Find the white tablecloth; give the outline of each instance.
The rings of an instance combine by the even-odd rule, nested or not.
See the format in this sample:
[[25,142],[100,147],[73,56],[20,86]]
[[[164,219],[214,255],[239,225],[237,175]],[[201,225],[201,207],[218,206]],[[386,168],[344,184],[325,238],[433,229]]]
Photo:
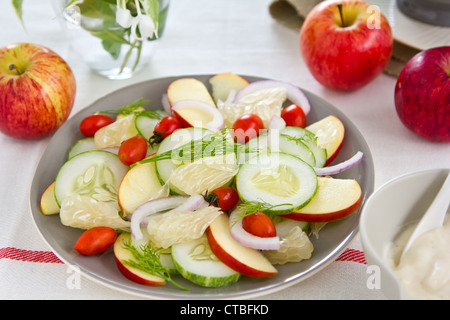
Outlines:
[[[166,30],[149,65],[132,79],[119,81],[107,80],[91,72],[68,47],[48,0],[24,1],[24,11],[25,31],[17,18],[9,1],[0,1],[0,23],[3,30],[0,35],[0,47],[15,42],[35,42],[49,47],[61,55],[72,66],[77,82],[77,95],[72,115],[99,98],[119,88],[148,79],[177,75],[228,72],[272,78],[291,82],[324,98],[345,113],[361,131],[371,149],[375,164],[375,189],[394,177],[413,171],[431,168],[450,167],[450,145],[431,143],[416,136],[405,128],[396,115],[393,98],[396,79],[383,74],[362,89],[351,93],[338,92],[324,88],[309,73],[299,52],[298,34],[280,25],[269,15],[268,8],[271,0],[188,0],[172,0]],[[16,140],[0,134],[1,157],[0,162],[0,200],[0,299],[134,299],[138,297],[120,293],[83,277],[75,289],[67,284],[71,273],[67,266],[57,261],[35,227],[29,210],[29,191],[35,168],[50,139],[35,141]],[[371,289],[367,284],[369,275],[358,234],[342,256],[320,272],[300,283],[278,292],[261,297],[265,299],[385,299],[380,289]]]

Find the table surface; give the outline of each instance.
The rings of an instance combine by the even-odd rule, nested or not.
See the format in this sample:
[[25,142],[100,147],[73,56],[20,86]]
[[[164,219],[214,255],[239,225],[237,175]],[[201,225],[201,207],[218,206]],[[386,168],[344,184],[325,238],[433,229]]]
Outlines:
[[[450,167],[450,145],[431,143],[415,135],[403,126],[396,114],[393,98],[396,79],[383,73],[365,87],[353,92],[338,92],[324,88],[311,75],[302,59],[299,49],[297,32],[284,27],[271,17],[268,10],[271,0],[209,0],[172,1],[165,32],[150,63],[132,79],[116,81],[105,79],[91,72],[69,48],[53,12],[49,0],[24,1],[24,30],[8,0],[0,3],[0,20],[4,31],[0,35],[0,46],[18,42],[35,42],[49,47],[62,56],[73,69],[77,83],[77,95],[72,115],[99,98],[117,89],[149,79],[190,74],[210,74],[229,72],[284,80],[319,95],[345,113],[361,131],[371,149],[375,167],[375,190],[392,178],[414,171],[433,168]],[[0,134],[0,143],[3,155],[0,160],[0,175],[3,181],[0,185],[1,208],[0,243],[0,299],[135,299],[139,297],[116,291],[83,277],[77,286],[69,286],[70,269],[55,258],[35,227],[29,210],[29,190],[37,164],[51,138],[35,141],[16,140]],[[267,299],[386,299],[381,290],[368,285],[370,275],[358,233],[337,260],[315,275],[282,291],[261,297]]]

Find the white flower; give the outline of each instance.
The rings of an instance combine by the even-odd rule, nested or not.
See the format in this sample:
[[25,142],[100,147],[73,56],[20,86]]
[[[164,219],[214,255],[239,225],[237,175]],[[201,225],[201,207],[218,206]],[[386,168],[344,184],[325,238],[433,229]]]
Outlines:
[[139,29],[142,39],[146,39],[150,37],[152,37],[155,32],[155,25],[151,18],[147,15],[142,15],[140,20],[138,21],[138,25]]
[[131,16],[130,10],[124,8],[118,7],[117,6],[116,17],[116,21],[120,26],[124,28],[128,28],[132,26],[133,21],[135,18]]

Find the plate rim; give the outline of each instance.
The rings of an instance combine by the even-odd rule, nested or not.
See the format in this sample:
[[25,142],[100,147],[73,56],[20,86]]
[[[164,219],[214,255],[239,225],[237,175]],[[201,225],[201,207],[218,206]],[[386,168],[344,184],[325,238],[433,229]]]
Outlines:
[[[366,148],[364,161],[366,162],[371,176],[367,178],[371,181],[365,190],[363,200],[357,212],[352,214],[358,214],[358,219],[353,229],[346,235],[345,239],[336,245],[326,256],[309,268],[298,273],[286,280],[271,285],[263,286],[241,292],[233,292],[225,294],[208,295],[202,294],[193,294],[188,291],[186,295],[183,291],[178,294],[167,293],[149,290],[151,287],[141,290],[122,284],[85,269],[69,259],[53,247],[39,226],[33,208],[33,196],[35,192],[34,188],[36,181],[36,175],[42,163],[43,158],[52,142],[55,140],[53,135],[43,152],[36,166],[32,182],[30,187],[29,200],[30,213],[36,228],[44,241],[55,255],[66,265],[79,268],[81,274],[85,277],[98,283],[114,290],[145,298],[160,299],[234,299],[247,299],[254,298],[274,293],[299,283],[315,275],[333,262],[338,255],[345,250],[347,246],[359,231],[359,221],[363,205],[374,191],[375,182],[373,158],[369,146],[364,137],[354,123],[345,114],[345,113],[321,97],[303,88],[296,86],[302,90],[309,100],[313,97],[330,107],[335,114],[339,114],[346,123],[346,128],[349,124],[353,131],[359,134],[359,138]],[[71,116],[63,125],[67,127],[72,119],[90,111],[95,105],[113,95],[128,91],[133,88],[163,81],[171,81],[182,78],[203,78],[208,79],[216,74],[190,74],[188,75],[175,75],[150,79],[128,85],[112,91],[98,98]],[[260,80],[274,80],[269,78],[243,74],[238,74],[250,82]],[[41,211],[36,213],[42,215]]]

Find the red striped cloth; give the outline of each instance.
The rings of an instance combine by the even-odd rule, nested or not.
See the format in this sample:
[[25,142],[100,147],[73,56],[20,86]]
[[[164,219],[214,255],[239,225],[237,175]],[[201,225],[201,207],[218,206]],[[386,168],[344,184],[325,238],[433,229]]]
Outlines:
[[46,263],[63,263],[53,252],[49,251],[40,251],[19,249],[10,247],[0,248],[0,259],[9,259],[27,262]]
[[[53,252],[49,251],[40,251],[19,249],[10,247],[0,248],[0,259],[8,259],[22,261],[26,262],[45,263],[63,263]],[[356,249],[347,248],[344,252],[340,254],[336,261],[342,261],[355,262],[365,264],[367,263],[365,259],[364,252]]]

